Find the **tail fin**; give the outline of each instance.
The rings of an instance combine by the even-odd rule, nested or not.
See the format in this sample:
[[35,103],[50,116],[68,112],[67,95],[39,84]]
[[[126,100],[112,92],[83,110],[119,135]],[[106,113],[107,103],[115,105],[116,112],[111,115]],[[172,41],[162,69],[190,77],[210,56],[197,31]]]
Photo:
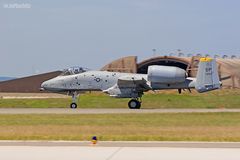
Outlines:
[[221,87],[221,83],[219,80],[219,76],[218,74],[216,60],[211,58],[200,58],[200,60],[197,74],[195,88],[198,92],[205,92],[213,90],[218,89]]

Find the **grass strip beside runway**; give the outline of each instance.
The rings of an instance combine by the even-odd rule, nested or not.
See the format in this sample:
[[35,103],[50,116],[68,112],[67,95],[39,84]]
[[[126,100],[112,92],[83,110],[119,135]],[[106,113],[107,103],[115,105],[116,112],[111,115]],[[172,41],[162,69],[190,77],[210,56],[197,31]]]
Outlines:
[[22,114],[14,115],[0,115],[0,139],[3,140],[90,140],[91,137],[95,135],[101,140],[126,141],[183,141],[240,141],[240,113],[156,113],[152,114],[121,114],[81,115],[63,115],[48,114],[40,115],[26,115]]
[[[229,90],[225,89],[223,90],[218,90],[211,92],[201,94],[193,92],[194,93],[183,92],[182,94],[178,94],[177,91],[162,91],[157,94],[151,93],[147,93],[143,97],[142,108],[240,108],[240,90]],[[36,99],[0,99],[0,108],[67,108],[71,102],[71,98],[58,98]],[[127,105],[129,99],[124,99],[112,98],[107,95],[102,93],[95,92],[93,93],[89,93],[81,95],[79,101],[78,99],[79,108],[128,108]]]

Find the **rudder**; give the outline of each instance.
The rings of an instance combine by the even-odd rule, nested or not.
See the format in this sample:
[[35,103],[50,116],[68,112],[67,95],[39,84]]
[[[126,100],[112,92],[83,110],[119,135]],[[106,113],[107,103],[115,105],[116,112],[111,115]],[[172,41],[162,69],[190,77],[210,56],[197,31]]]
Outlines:
[[213,90],[218,89],[221,87],[221,82],[219,81],[219,77],[217,67],[216,60],[211,58],[205,57],[207,58],[200,58],[196,80],[196,82],[195,89],[199,92],[205,92]]

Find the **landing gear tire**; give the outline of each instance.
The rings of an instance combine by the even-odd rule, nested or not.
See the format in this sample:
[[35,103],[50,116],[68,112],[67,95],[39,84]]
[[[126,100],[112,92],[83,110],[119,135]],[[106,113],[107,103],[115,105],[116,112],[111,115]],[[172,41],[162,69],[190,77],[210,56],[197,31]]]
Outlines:
[[70,108],[75,109],[77,108],[77,104],[75,103],[71,103],[70,106]]
[[131,99],[128,103],[128,107],[131,109],[140,109],[141,107],[141,102],[139,102],[139,101],[135,99]]

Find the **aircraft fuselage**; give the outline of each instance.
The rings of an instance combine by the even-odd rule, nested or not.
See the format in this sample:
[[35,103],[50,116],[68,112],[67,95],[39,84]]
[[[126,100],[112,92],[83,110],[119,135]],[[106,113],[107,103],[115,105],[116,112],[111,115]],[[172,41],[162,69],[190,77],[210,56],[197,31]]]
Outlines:
[[87,72],[81,73],[73,75],[61,76],[59,76],[50,80],[44,82],[41,87],[45,88],[47,90],[55,92],[61,92],[74,90],[75,91],[102,91],[107,89],[117,84],[119,77],[126,76],[132,76],[141,78],[145,79],[152,90],[168,89],[189,88],[193,88],[195,79],[193,78],[186,78],[185,82],[181,83],[172,84],[162,83],[152,83],[147,80],[147,74],[122,73],[118,72],[98,71],[89,71]]

